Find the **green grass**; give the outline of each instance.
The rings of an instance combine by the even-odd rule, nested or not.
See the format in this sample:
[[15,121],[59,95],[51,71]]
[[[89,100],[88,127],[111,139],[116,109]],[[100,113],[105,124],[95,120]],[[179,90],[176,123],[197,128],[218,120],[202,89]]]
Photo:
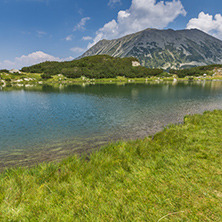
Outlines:
[[222,111],[205,112],[203,115],[185,116],[183,125],[171,125],[152,137],[146,138],[142,140],[113,143],[88,156],[73,156],[58,163],[45,163],[29,169],[21,168],[7,170],[0,174],[0,221],[218,221],[222,221],[222,117]]
[[[109,78],[93,79],[87,78],[83,76],[79,78],[68,78],[63,75],[59,74],[60,75],[53,75],[52,78],[46,80],[41,78],[41,74],[35,73],[26,73],[16,74],[4,73],[0,73],[0,85],[7,86],[19,87],[28,86],[47,84],[70,84],[68,83],[78,84],[85,83],[83,84],[105,83],[111,84],[112,83],[144,83],[158,81],[172,81],[175,79],[174,76],[166,77],[151,76],[146,78],[129,78],[121,76],[117,76],[116,78]],[[222,76],[209,76],[200,78],[196,77],[192,77],[192,78],[187,77],[181,78],[177,78],[178,81],[189,81],[187,80],[191,79],[194,81],[198,81],[211,80],[213,81],[218,80],[222,80]]]

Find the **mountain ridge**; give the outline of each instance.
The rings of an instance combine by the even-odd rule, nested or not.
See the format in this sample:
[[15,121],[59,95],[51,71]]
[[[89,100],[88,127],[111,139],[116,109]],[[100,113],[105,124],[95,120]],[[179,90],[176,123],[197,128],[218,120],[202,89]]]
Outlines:
[[142,31],[131,34],[112,40],[101,40],[89,49],[77,59],[88,56],[106,54],[111,56],[124,58],[125,57],[137,57],[142,65],[151,68],[162,68],[166,69],[171,68],[184,68],[203,65],[207,65],[215,63],[222,63],[222,41],[204,32],[197,29],[193,29],[175,30],[171,29],[163,30],[149,28]]

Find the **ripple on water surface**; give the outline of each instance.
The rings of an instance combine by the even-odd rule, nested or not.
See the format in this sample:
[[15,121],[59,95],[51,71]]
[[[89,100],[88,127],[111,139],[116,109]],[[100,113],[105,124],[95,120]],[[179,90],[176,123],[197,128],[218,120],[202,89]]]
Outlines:
[[179,83],[173,86],[171,83],[151,84],[136,84],[114,85],[116,84],[103,85],[99,84],[82,87],[78,85],[68,85],[61,88],[43,86],[45,87],[29,90],[22,89],[14,90],[0,91],[0,167],[7,165],[14,165],[34,163],[40,161],[57,159],[73,153],[87,150],[93,147],[100,146],[112,140],[141,138],[155,133],[170,123],[182,123],[184,115],[197,113],[201,113],[206,110],[222,109],[222,82],[203,82],[201,83]]

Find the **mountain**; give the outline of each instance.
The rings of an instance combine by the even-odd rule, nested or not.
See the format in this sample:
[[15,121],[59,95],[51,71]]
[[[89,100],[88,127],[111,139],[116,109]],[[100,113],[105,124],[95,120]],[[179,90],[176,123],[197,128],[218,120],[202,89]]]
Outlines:
[[185,30],[180,30],[176,31],[171,29],[165,30],[151,29],[148,29],[113,40],[101,40],[84,53],[80,58],[87,56],[105,54],[116,57],[137,57],[142,65],[151,68],[187,68],[195,66],[206,65],[216,63],[222,63],[222,41],[197,29]]

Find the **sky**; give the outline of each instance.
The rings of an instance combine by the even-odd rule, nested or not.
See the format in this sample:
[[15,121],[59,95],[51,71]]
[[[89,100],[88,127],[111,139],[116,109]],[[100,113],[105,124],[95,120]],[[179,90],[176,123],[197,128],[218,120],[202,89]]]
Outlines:
[[164,1],[156,0],[98,0],[94,1],[90,0],[0,0],[0,69],[20,69],[25,66],[28,66],[45,61],[65,61],[72,60],[85,52],[89,48],[102,39],[114,39],[149,28],[166,29],[170,28],[176,30],[197,28],[222,40],[222,0],[168,0]]

